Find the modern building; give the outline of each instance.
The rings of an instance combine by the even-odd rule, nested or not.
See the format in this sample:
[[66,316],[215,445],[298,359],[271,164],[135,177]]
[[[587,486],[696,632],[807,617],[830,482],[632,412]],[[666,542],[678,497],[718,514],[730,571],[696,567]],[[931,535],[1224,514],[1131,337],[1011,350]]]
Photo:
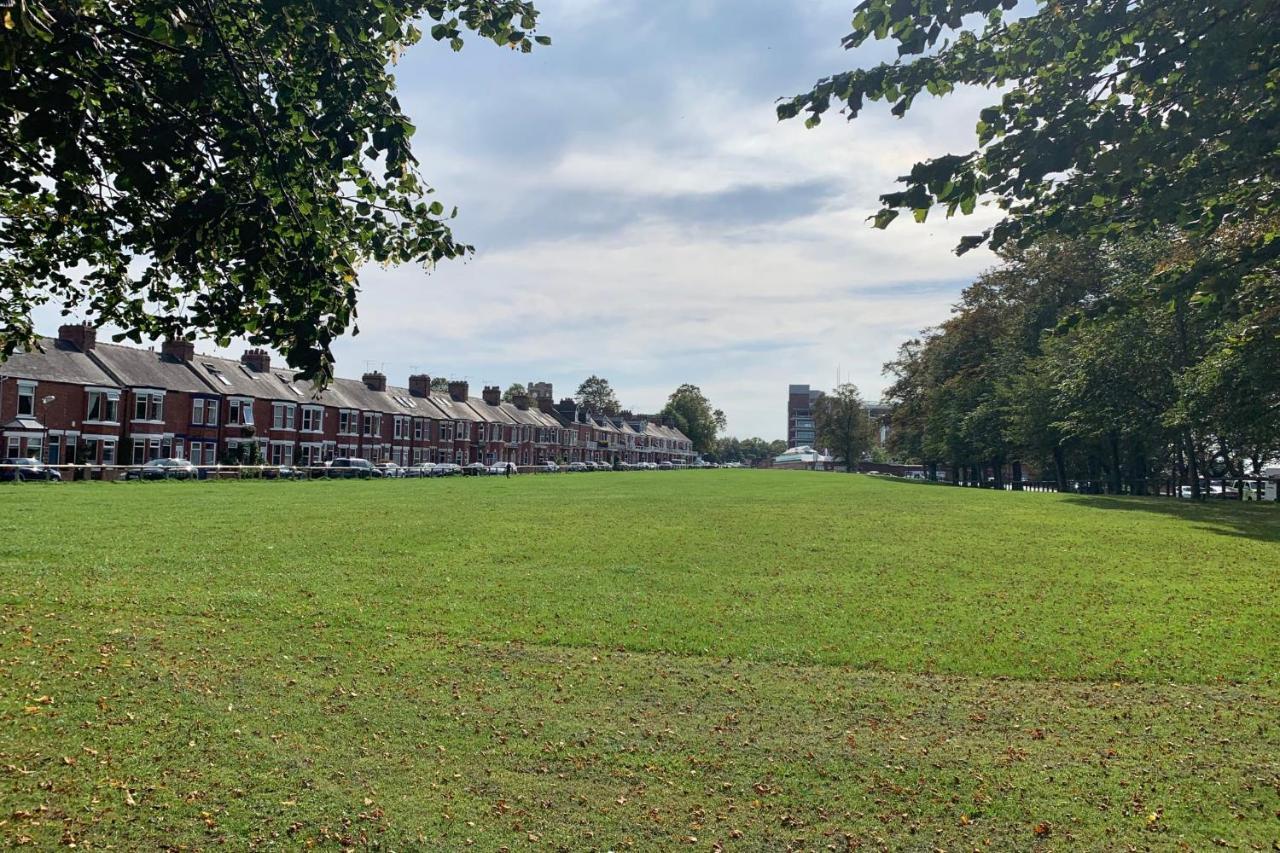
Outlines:
[[93,327],[68,324],[53,338],[41,338],[37,349],[18,352],[0,366],[0,448],[6,457],[33,457],[52,464],[135,465],[159,458],[184,458],[203,466],[256,462],[275,465],[317,465],[342,456],[407,465],[438,462],[533,465],[549,461],[690,462],[694,457],[692,442],[670,423],[638,417],[609,417],[579,409],[571,400],[554,406],[550,383],[530,383],[537,396],[523,395],[504,403],[498,386],[485,386],[480,398],[470,396],[468,382],[449,381],[447,393],[432,391],[430,375],[408,376],[407,388],[392,386],[381,372],[368,372],[358,380],[338,378],[320,392],[286,368],[272,365],[269,352],[251,348],[237,360],[197,354],[191,342],[169,341],[156,350],[99,343]]
[[814,408],[824,392],[812,389],[807,385],[790,385],[788,393],[787,414],[787,445],[791,448],[816,444],[816,433],[814,415]]

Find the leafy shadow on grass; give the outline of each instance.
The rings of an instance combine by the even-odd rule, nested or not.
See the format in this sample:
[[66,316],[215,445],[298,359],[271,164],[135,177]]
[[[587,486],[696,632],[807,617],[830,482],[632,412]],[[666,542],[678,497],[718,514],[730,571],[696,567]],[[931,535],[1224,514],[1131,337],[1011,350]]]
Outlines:
[[1253,539],[1266,542],[1280,542],[1280,506],[1272,504],[1257,504],[1217,500],[1205,503],[1199,503],[1162,497],[1134,497],[1063,495],[1064,502],[1109,511],[1123,510],[1156,513],[1194,524],[1201,530],[1220,535]]

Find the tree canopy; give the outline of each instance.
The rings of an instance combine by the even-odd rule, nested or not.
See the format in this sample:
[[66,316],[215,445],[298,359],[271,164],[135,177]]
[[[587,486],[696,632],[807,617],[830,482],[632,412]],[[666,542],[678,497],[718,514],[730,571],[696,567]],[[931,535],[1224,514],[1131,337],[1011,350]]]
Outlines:
[[948,321],[905,344],[887,369],[896,379],[888,394],[893,404],[891,445],[900,457],[966,470],[985,468],[999,481],[1005,465],[1027,463],[1063,488],[1076,481],[1115,492],[1145,493],[1155,482],[1179,481],[1197,491],[1199,478],[1212,469],[1235,477],[1258,473],[1262,464],[1280,454],[1280,351],[1280,271],[1273,263],[1242,281],[1229,301],[1165,296],[1158,283],[1159,270],[1186,249],[1181,242],[1161,238],[1131,239],[1116,242],[1046,241],[1025,251],[1006,250],[1004,264],[980,276],[965,292]]
[[833,451],[839,460],[843,462],[846,471],[852,471],[872,444],[872,425],[868,416],[866,405],[855,385],[846,383],[819,398],[814,409],[815,428],[818,445]]
[[527,0],[383,0],[327,4],[313,0],[126,0],[25,0],[4,8],[0,40],[0,144],[6,167],[0,174],[0,344],[5,355],[33,340],[31,309],[51,301],[83,312],[92,322],[115,324],[131,339],[207,335],[224,345],[234,336],[279,349],[290,364],[322,382],[332,376],[331,342],[354,325],[360,268],[368,262],[433,264],[471,251],[450,232],[449,213],[420,175],[409,143],[415,129],[399,103],[390,67],[401,52],[421,39],[420,19],[433,39],[459,51],[467,32],[526,53],[547,38],[534,34],[538,12]]
[[727,422],[723,410],[713,409],[709,400],[697,385],[683,384],[670,395],[668,402],[660,414],[674,419],[678,428],[691,440],[694,450],[700,453],[714,452],[717,446],[716,439],[717,431],[725,428]]
[[502,398],[504,402],[510,403],[514,402],[514,397],[527,395],[527,390],[525,385],[521,383],[512,383],[504,392]]
[[592,375],[581,383],[575,396],[577,403],[588,410],[614,416],[620,411],[621,406],[615,393],[607,379]]
[[[875,224],[883,229],[904,209],[923,222],[933,207],[968,214],[982,198],[992,200],[1005,216],[994,228],[962,239],[961,252],[982,244],[1027,247],[1045,236],[1062,235],[1099,239],[1172,230],[1201,247],[1217,240],[1217,252],[1192,252],[1161,270],[1164,288],[1189,290],[1225,273],[1228,288],[1244,273],[1280,256],[1277,226],[1277,183],[1280,168],[1280,7],[1272,0],[1226,0],[1208,4],[1191,0],[1037,0],[1027,15],[1010,17],[1017,0],[862,0],[842,44],[851,50],[872,39],[896,41],[899,59],[824,78],[810,91],[778,104],[781,120],[804,114],[812,127],[835,105],[853,120],[870,100],[890,103],[893,115],[903,116],[921,94],[945,96],[961,85],[1000,89],[1003,95],[978,115],[976,148],[915,164],[900,181],[905,188],[882,195]],[[1221,231],[1260,224],[1223,242]]]

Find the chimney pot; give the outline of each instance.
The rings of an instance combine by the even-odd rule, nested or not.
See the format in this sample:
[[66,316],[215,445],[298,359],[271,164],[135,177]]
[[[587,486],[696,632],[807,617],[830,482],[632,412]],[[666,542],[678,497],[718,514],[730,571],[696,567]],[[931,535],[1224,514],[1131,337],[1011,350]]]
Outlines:
[[255,348],[246,351],[241,357],[241,363],[248,367],[249,369],[259,373],[265,373],[270,371],[270,355],[265,349]]
[[194,346],[193,342],[185,340],[172,340],[167,340],[162,343],[162,354],[181,362],[188,363],[194,358]]
[[410,376],[408,382],[408,386],[411,396],[422,398],[429,397],[431,392],[431,376],[424,374],[416,374]]
[[58,331],[59,340],[71,344],[82,352],[88,352],[96,346],[96,328],[87,323],[69,324],[61,326]]

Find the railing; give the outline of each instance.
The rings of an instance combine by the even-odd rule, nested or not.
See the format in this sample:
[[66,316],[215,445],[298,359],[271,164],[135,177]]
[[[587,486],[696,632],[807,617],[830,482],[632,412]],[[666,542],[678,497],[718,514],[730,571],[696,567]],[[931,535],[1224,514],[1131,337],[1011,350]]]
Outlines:
[[[1064,488],[1055,480],[1024,481],[1020,483],[1006,482],[997,487],[990,479],[984,482],[961,479],[956,485],[974,488],[999,488],[1006,491],[1057,492],[1085,495],[1123,495],[1191,499],[1193,487],[1175,479],[1145,480],[1124,480],[1118,487],[1111,480],[1073,480],[1066,483]],[[1274,480],[1230,478],[1199,478],[1199,497],[1206,500],[1280,501],[1280,483]]]
[[[427,478],[426,470],[403,467],[393,474],[375,473],[369,468],[331,468],[321,465],[194,465],[194,475],[190,469],[178,468],[163,471],[149,470],[142,465],[99,464],[95,463],[22,465],[0,463],[0,484],[8,482],[68,482],[87,481],[110,482],[139,479],[142,471],[147,470],[146,479],[187,481],[192,480],[258,480],[384,478],[401,479]],[[516,465],[516,474],[546,474],[567,472],[569,463],[559,464],[555,471],[547,471],[545,464]],[[684,469],[690,467],[682,463],[672,463],[673,469]],[[502,463],[481,463],[487,468]],[[480,473],[491,476],[502,476],[486,471]],[[56,472],[56,477],[47,476],[48,471]],[[634,466],[623,470],[640,470]]]

